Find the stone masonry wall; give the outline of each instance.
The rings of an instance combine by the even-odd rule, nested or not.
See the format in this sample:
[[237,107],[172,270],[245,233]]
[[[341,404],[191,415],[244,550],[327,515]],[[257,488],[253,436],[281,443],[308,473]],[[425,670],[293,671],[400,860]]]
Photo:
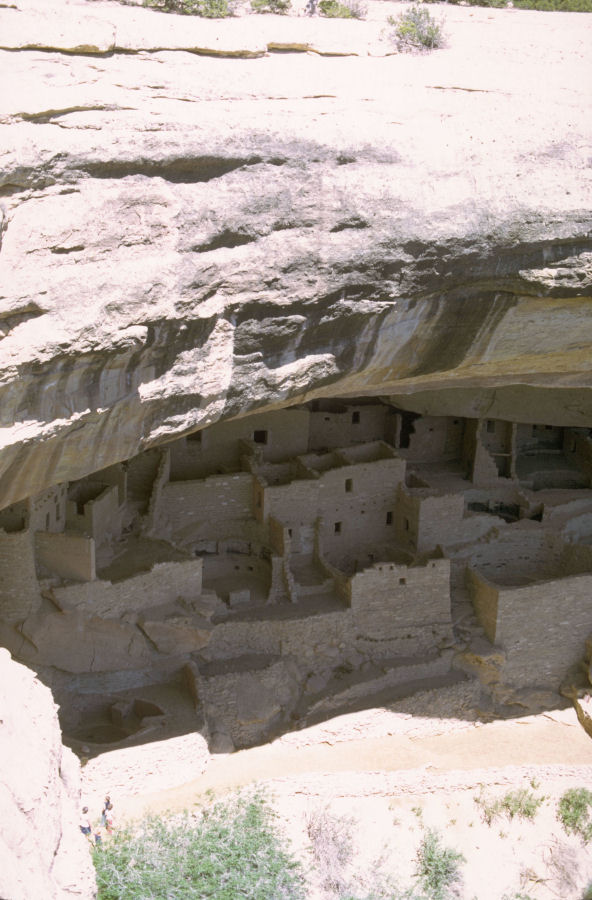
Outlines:
[[570,666],[576,665],[584,659],[585,642],[592,629],[592,607],[590,603],[592,592],[592,574],[584,574],[517,588],[499,588],[496,642],[506,650],[507,662],[504,671],[504,679],[514,685],[547,684],[557,687]]
[[248,417],[214,425],[202,431],[200,440],[188,438],[171,444],[171,480],[199,480],[222,471],[238,471],[240,465],[241,441],[253,441],[258,431],[261,438],[265,436],[265,441],[258,442],[262,449],[264,460],[275,461],[305,453],[308,446],[308,432],[309,410],[297,407],[266,414],[256,414]]
[[39,571],[47,570],[64,578],[76,581],[92,581],[96,578],[95,561],[95,542],[93,538],[69,533],[58,533],[36,532],[34,541],[36,564]]
[[202,587],[202,559],[196,559],[179,562],[168,562],[156,564],[150,571],[115,583],[100,580],[83,584],[73,585],[54,589],[54,596],[59,606],[65,609],[83,607],[86,614],[90,616],[101,616],[107,618],[117,618],[127,611],[139,611],[148,607],[172,602],[179,597],[188,599],[200,597]]
[[359,442],[366,442],[384,439],[385,421],[388,409],[383,403],[375,405],[349,406],[342,411],[314,411],[310,413],[309,450],[334,449]]
[[355,626],[369,636],[388,639],[396,637],[408,627],[420,627],[436,623],[450,625],[451,620],[450,599],[450,561],[445,559],[429,560],[425,566],[408,567],[389,563],[380,563],[353,576],[351,583],[351,607]]
[[194,531],[196,538],[202,537],[214,540],[222,539],[228,536],[228,520],[245,520],[253,517],[253,477],[246,472],[226,475],[215,475],[203,480],[193,481],[172,482],[164,486],[154,512],[154,530],[159,529],[159,523],[170,529],[172,536],[182,534],[185,530]]
[[41,603],[41,598],[37,579],[34,555],[33,533],[30,529],[25,531],[8,533],[0,532],[0,618],[8,623],[21,621],[38,609]]

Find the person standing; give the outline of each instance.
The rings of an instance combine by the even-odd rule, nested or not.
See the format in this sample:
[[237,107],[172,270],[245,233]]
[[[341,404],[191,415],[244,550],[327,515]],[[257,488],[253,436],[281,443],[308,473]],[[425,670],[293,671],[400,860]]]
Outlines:
[[84,806],[82,810],[80,822],[80,829],[82,833],[89,841],[92,829],[90,820],[88,814],[88,807]]

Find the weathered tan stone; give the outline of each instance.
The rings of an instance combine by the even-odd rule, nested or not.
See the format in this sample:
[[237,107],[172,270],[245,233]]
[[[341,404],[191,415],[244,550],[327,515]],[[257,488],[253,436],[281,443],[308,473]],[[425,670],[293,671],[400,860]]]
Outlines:
[[71,612],[39,614],[26,618],[20,629],[30,643],[23,643],[19,656],[26,664],[52,666],[72,673],[112,671],[139,668],[149,663],[156,655],[138,628],[133,625],[115,620],[88,618],[76,611]]
[[208,645],[213,627],[208,620],[195,617],[171,616],[162,621],[140,618],[139,623],[142,630],[155,645],[160,653],[180,655],[197,651]]
[[56,708],[49,690],[38,681],[31,671],[11,660],[8,650],[0,649],[0,807],[2,811],[2,827],[0,831],[0,896],[12,900],[38,900],[42,898],[91,900],[95,895],[95,876],[88,845],[79,830],[80,800],[80,770],[78,762],[70,750],[62,746]]

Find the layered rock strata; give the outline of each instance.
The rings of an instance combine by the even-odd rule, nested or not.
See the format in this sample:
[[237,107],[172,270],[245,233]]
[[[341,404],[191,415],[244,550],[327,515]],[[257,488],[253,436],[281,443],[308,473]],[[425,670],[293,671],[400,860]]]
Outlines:
[[[2,96],[1,188],[3,196],[2,289],[0,506],[101,468],[189,431],[257,409],[272,409],[311,397],[383,394],[414,410],[580,426],[590,420],[590,266],[591,254],[589,118],[581,113],[589,71],[590,24],[587,19],[512,11],[447,9],[448,48],[430,56],[397,57],[382,36],[389,4],[379,4],[368,23],[315,22],[316,53],[276,54],[283,47],[315,48],[306,19],[253,17],[213,24],[110,3],[77,3],[52,9],[51,27],[34,1],[1,11],[1,62],[15,88]],[[320,42],[331,39],[354,57],[320,56]],[[540,59],[546,59],[544,91],[540,83]]]

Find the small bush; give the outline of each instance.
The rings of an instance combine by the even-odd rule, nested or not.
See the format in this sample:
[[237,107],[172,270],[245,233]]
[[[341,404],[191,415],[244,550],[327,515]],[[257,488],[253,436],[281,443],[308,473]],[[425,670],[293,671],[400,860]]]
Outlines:
[[185,15],[192,15],[207,18],[224,18],[233,14],[228,0],[144,0],[144,6],[160,11]]
[[513,0],[514,7],[522,9],[530,9],[542,11],[556,11],[579,12],[592,12],[592,0]]
[[527,789],[519,789],[505,794],[501,801],[502,810],[505,812],[510,820],[514,818],[533,820],[539,808],[544,802],[545,797],[538,797],[532,792]]
[[473,799],[480,806],[483,820],[489,827],[498,818],[505,814],[511,820],[515,818],[532,820],[546,798],[537,796],[530,790],[524,788],[506,793],[502,798],[490,799],[481,794]]
[[[540,11],[561,11],[584,12],[592,12],[592,0],[512,0],[512,4],[515,8],[539,10]],[[470,0],[469,5],[474,6],[500,8],[507,8],[510,4],[510,0]],[[463,0],[447,0],[448,3],[457,4],[463,2]],[[439,0],[423,0],[423,2],[439,2]]]
[[251,0],[251,7],[254,12],[260,14],[271,13],[273,14],[286,15],[291,7],[291,0]]
[[273,814],[261,797],[256,796],[249,799],[240,797],[216,804],[195,817],[187,814],[169,819],[147,818],[135,829],[122,829],[93,853],[98,885],[98,900],[145,900],[149,898],[175,898],[186,900],[234,900],[240,898],[254,900],[305,900],[304,881],[300,867],[284,850],[273,826]]
[[320,0],[318,7],[321,16],[329,18],[344,18],[363,19],[366,15],[366,8],[357,0],[344,0],[344,3],[339,0]]
[[466,861],[463,855],[450,848],[443,847],[438,832],[430,829],[426,834],[417,852],[417,876],[423,889],[432,900],[444,900],[452,887],[461,880],[460,865]]
[[592,838],[592,824],[590,811],[592,806],[592,792],[584,788],[573,788],[566,791],[560,799],[557,812],[557,818],[561,823],[566,833],[578,835],[584,843],[588,843]]
[[325,891],[337,894],[341,897],[347,889],[347,881],[345,875],[345,870],[352,856],[354,822],[351,818],[333,815],[326,806],[313,811],[306,816],[306,827],[315,863],[319,874],[322,887]]
[[414,5],[396,17],[389,16],[387,21],[394,29],[393,38],[398,49],[404,51],[437,49],[443,46],[445,41],[442,26],[430,13],[428,9],[422,6]]

